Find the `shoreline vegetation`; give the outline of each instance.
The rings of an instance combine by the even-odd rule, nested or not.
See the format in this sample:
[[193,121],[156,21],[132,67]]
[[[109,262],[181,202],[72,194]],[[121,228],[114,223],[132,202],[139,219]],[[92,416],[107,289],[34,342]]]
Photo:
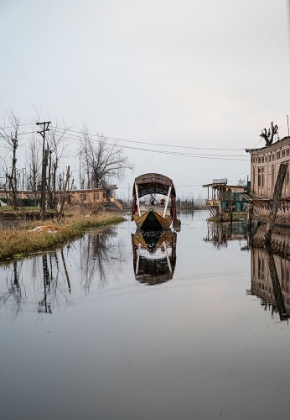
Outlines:
[[100,228],[120,223],[126,220],[124,217],[114,213],[104,213],[106,212],[95,215],[73,215],[66,218],[64,223],[54,223],[50,220],[40,221],[34,221],[24,222],[19,226],[9,229],[0,229],[0,261],[3,262],[8,259],[19,258],[23,258],[37,252],[47,251],[55,247],[62,246],[74,239],[82,236],[88,228]]

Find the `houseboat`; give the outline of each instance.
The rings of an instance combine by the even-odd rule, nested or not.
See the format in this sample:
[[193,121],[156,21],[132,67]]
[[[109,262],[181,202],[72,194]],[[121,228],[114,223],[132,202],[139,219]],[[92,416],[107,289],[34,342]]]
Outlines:
[[245,192],[249,192],[250,188],[250,184],[248,181],[246,185],[232,185],[228,184],[228,180],[225,178],[221,178],[219,179],[213,179],[212,183],[203,185],[203,188],[207,188],[208,192],[208,196],[206,200],[206,204],[210,211],[212,217],[222,216],[225,213],[240,212],[244,212],[247,202],[243,195]]
[[155,173],[148,173],[137,177],[134,182],[133,189],[132,203],[131,220],[135,222],[138,229],[147,230],[160,230],[169,228],[172,223],[174,227],[180,226],[180,222],[177,218],[176,203],[176,193],[174,185],[171,179],[163,175]]
[[[248,202],[254,205],[254,212],[260,220],[266,222],[268,218],[279,168],[281,163],[285,163],[289,164],[290,146],[290,138],[289,136],[262,148],[257,149],[246,149],[246,152],[250,153],[251,157],[251,186],[249,194],[244,195]],[[284,182],[279,208],[276,217],[276,225],[290,225],[290,194],[289,171],[289,167]]]

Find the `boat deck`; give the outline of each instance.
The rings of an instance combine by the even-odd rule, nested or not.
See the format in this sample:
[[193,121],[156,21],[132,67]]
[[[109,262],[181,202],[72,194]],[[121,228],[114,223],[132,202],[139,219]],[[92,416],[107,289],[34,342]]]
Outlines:
[[[146,212],[150,209],[152,209],[156,212],[163,214],[165,206],[157,205],[153,205],[141,204],[140,207],[140,211],[142,212]],[[170,215],[170,207],[168,206],[167,208],[166,215]]]

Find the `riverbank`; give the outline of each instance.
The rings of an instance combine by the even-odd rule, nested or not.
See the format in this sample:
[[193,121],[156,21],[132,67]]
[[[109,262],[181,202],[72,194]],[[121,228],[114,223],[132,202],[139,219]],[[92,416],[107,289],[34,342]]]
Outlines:
[[2,229],[0,237],[0,260],[12,258],[21,258],[39,251],[43,251],[55,247],[63,245],[73,239],[82,235],[86,229],[93,228],[98,228],[123,222],[125,220],[122,216],[110,213],[103,213],[98,215],[76,216],[69,217],[63,224],[52,223],[51,221],[38,222],[40,221],[27,222],[16,228],[12,229]]

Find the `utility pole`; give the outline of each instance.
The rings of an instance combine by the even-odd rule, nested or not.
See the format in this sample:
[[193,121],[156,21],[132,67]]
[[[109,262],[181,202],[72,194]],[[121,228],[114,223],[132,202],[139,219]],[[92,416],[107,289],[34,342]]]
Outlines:
[[17,161],[16,156],[16,151],[18,147],[17,129],[15,133],[15,134],[14,138],[11,132],[11,143],[13,146],[12,170],[11,175],[10,177],[9,175],[10,185],[12,190],[13,204],[13,209],[17,211],[18,206],[17,193],[17,174],[16,165]]
[[43,144],[42,163],[42,177],[41,190],[41,194],[40,213],[41,219],[43,219],[45,214],[45,209],[46,189],[46,170],[47,162],[45,146],[45,133],[50,130],[49,129],[49,124],[51,124],[50,120],[49,122],[37,122],[36,125],[42,125],[43,129],[37,132],[42,136],[43,140]]

